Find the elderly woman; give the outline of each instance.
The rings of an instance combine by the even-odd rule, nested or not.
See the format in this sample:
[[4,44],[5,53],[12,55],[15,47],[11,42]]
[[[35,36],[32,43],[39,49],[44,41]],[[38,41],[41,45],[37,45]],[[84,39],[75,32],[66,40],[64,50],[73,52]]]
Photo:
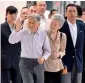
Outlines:
[[46,59],[47,61],[47,59],[51,54],[50,43],[47,35],[45,31],[40,30],[40,16],[37,14],[31,14],[30,16],[29,14],[27,25],[29,26],[25,28],[24,26],[22,30],[21,27],[21,23],[19,19],[16,23],[16,28],[14,32],[13,31],[9,38],[9,42],[12,44],[18,43],[20,40],[21,44],[21,48],[22,48],[21,54],[21,58],[19,66],[20,66],[20,71],[22,76],[23,82],[24,83],[44,83],[44,66],[43,64]]
[[54,15],[53,15],[51,19],[50,29],[47,33],[50,40],[51,50],[51,55],[47,60],[46,62],[45,60],[45,83],[60,83],[60,78],[61,80],[60,76],[61,78],[60,74],[61,76],[61,71],[64,67],[61,59],[63,59],[61,58],[65,55],[66,41],[66,35],[65,34],[60,32],[59,29],[63,26],[64,22],[64,17],[62,15],[58,14]]

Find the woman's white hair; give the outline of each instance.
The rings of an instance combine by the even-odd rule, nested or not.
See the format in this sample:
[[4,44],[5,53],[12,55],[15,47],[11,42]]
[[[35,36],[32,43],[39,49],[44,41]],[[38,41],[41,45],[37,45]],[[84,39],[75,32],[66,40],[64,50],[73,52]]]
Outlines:
[[58,20],[60,23],[60,27],[62,27],[65,21],[64,16],[60,14],[56,14],[52,16],[51,19],[52,20]]

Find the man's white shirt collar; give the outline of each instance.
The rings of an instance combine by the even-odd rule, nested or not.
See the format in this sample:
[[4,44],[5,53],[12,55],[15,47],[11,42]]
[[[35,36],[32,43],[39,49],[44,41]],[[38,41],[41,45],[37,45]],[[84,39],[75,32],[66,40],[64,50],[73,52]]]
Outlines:
[[67,18],[68,25],[71,26],[76,26],[76,21],[73,25]]

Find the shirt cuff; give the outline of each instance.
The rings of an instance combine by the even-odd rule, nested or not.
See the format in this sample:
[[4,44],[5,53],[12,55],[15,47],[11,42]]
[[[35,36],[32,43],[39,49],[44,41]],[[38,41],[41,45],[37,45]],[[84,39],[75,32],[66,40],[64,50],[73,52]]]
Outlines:
[[48,55],[43,55],[45,56],[42,56],[46,61],[50,55],[46,56]]

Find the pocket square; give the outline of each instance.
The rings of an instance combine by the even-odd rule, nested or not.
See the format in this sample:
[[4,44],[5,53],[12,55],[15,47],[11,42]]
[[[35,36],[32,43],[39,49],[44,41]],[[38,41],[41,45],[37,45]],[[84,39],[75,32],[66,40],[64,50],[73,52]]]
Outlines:
[[80,32],[82,32],[81,30]]

